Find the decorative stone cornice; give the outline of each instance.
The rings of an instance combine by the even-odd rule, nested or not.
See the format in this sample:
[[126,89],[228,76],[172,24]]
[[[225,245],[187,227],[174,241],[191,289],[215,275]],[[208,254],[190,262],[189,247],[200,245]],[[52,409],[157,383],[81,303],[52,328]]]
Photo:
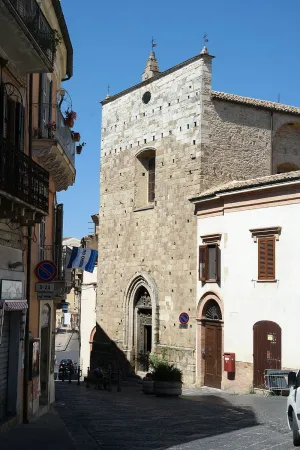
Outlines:
[[53,179],[55,184],[55,191],[58,192],[68,189],[68,187],[74,184],[75,180],[75,169],[69,161],[67,157],[64,157],[56,140],[48,139],[34,139],[33,144],[34,156],[36,156],[40,165],[46,170],[47,170]]

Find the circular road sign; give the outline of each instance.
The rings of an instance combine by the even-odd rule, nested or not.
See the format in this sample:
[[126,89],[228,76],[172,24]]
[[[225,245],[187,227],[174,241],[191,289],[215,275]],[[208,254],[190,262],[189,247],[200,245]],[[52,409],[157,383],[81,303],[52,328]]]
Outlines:
[[46,260],[45,260],[38,263],[35,269],[35,273],[40,282],[49,282],[53,281],[56,277],[57,273],[57,269],[56,264],[55,265],[52,261]]
[[182,312],[179,317],[179,320],[182,325],[186,325],[189,321],[189,317],[188,313],[184,312]]

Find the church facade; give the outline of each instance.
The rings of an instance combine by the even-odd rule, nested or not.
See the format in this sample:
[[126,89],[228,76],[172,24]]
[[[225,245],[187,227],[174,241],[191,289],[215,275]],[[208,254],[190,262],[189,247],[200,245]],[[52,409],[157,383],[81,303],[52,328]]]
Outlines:
[[[197,345],[197,313],[201,299],[197,297],[198,266],[197,261],[197,222],[193,205],[189,200],[206,190],[233,180],[244,180],[299,169],[300,165],[300,108],[212,91],[212,57],[205,46],[199,55],[160,73],[154,52],[151,52],[141,83],[103,100],[100,189],[98,285],[97,300],[97,316],[98,342],[104,336],[110,339],[136,370],[147,370],[147,359],[150,352],[163,353],[183,371],[185,383],[191,384],[204,382],[197,370],[198,352],[202,350]],[[184,327],[180,324],[179,317],[182,312],[188,313],[189,321]]]

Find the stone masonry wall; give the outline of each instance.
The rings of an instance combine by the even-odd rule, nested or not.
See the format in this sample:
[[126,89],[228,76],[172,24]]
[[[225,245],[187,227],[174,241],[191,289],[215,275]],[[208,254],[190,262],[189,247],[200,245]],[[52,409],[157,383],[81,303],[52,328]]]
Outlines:
[[[251,178],[270,174],[272,164],[270,111],[218,100],[210,100],[211,78],[211,57],[205,56],[188,65],[103,105],[100,192],[98,285],[97,304],[97,323],[102,329],[122,350],[125,346],[124,337],[125,310],[124,295],[130,279],[140,272],[145,272],[153,279],[158,291],[159,315],[159,341],[158,350],[166,347],[171,360],[184,370],[184,380],[188,383],[195,383],[196,311],[196,279],[197,275],[196,222],[189,199],[204,189],[235,179]],[[144,183],[137,171],[137,154],[143,149],[156,149],[156,184],[154,205],[142,204],[140,196],[137,203],[138,183]],[[189,312],[191,320],[187,329],[179,329],[178,315],[183,311]],[[151,91],[151,100],[147,105],[141,101],[145,91]]]

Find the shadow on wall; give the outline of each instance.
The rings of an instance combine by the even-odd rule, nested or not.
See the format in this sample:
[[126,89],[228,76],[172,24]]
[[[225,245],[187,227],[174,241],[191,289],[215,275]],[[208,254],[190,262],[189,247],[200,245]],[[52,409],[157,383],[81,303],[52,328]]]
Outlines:
[[111,340],[101,327],[97,323],[96,327],[96,331],[94,335],[93,341],[91,344],[90,365],[90,369],[93,370],[97,367],[105,367],[110,364],[114,373],[119,369],[121,369],[124,375],[127,375],[134,372],[129,361],[127,360],[126,356],[123,351],[119,348],[115,342]]

